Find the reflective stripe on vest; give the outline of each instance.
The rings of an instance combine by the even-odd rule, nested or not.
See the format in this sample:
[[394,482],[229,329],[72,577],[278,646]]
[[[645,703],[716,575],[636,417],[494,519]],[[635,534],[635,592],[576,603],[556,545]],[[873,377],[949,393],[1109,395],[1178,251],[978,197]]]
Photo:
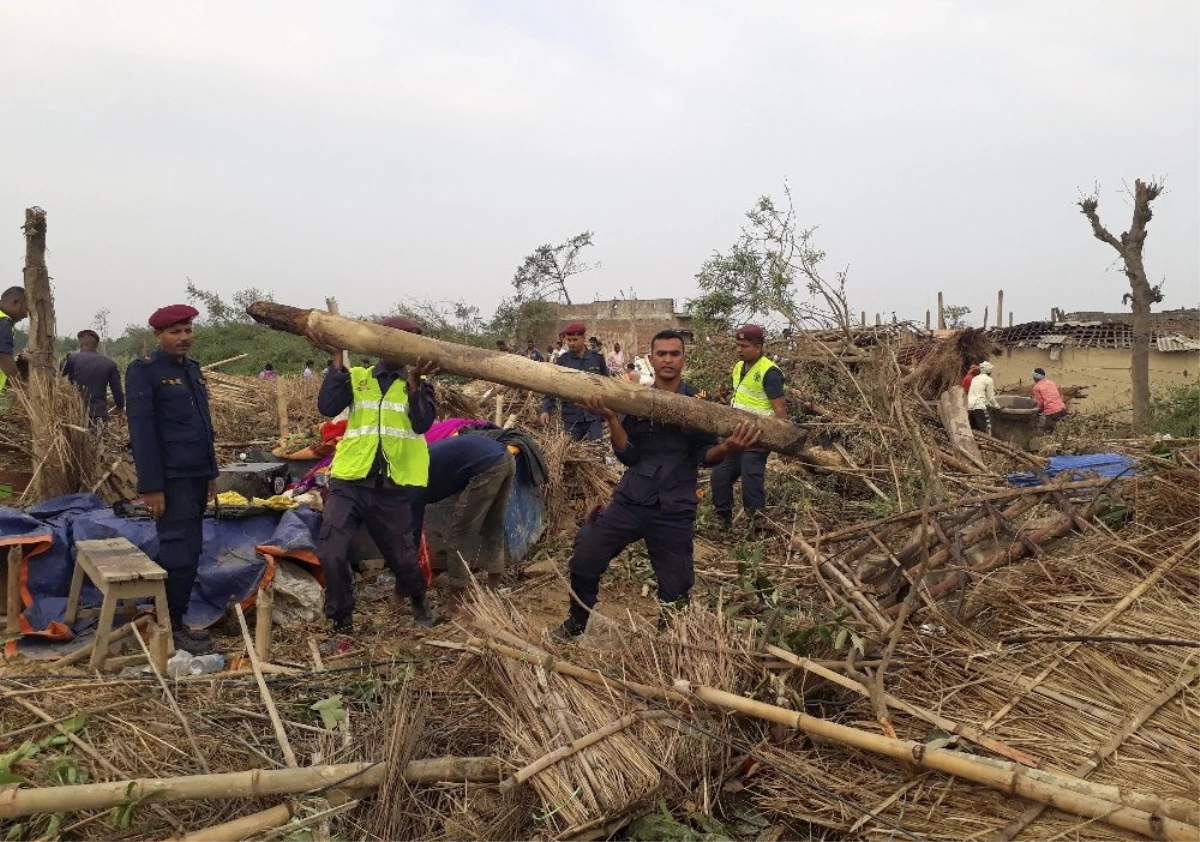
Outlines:
[[[0,370],[0,393],[4,390],[6,386],[8,377],[6,373],[2,370]],[[11,320],[10,316],[1,310],[0,311],[0,319]]]
[[762,381],[768,371],[778,367],[764,354],[742,375],[745,363],[739,360],[734,367],[732,375],[732,383],[735,390],[732,406],[752,413],[767,416],[774,415],[774,410],[764,388]]
[[345,434],[337,446],[330,472],[331,478],[351,481],[367,478],[374,463],[377,451],[381,448],[388,467],[388,477],[397,485],[424,487],[428,482],[429,457],[428,448],[423,435],[414,432],[409,418],[407,383],[404,378],[396,378],[385,396],[381,391],[379,383],[369,368],[351,368],[350,373],[352,401]]

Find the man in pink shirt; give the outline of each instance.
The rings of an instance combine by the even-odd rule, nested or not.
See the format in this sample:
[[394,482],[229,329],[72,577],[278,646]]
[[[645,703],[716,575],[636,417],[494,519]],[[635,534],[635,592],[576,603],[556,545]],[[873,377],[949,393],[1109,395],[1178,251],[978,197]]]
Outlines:
[[1037,404],[1040,416],[1039,425],[1040,429],[1048,433],[1053,432],[1059,421],[1067,415],[1067,410],[1060,392],[1056,384],[1047,378],[1043,368],[1034,368],[1033,373],[1034,385],[1032,391],[1033,398]]

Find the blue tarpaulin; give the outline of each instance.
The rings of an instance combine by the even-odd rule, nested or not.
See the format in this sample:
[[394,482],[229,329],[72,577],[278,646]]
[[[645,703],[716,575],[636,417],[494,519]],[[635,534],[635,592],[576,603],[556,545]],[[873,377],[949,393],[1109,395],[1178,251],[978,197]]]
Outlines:
[[[25,545],[25,557],[22,567],[22,597],[26,607],[20,620],[23,633],[64,640],[92,621],[79,621],[77,629],[69,629],[63,621],[74,566],[76,541],[124,537],[153,559],[158,555],[158,543],[154,521],[142,518],[119,518],[96,495],[75,494],[49,500],[25,511],[0,507],[0,543]],[[231,599],[244,603],[253,598],[261,582],[273,573],[275,559],[285,557],[318,566],[315,541],[321,516],[303,508],[278,514],[270,513],[238,520],[206,518],[203,525],[203,546],[198,575],[184,621],[191,627],[207,627],[223,616]],[[99,606],[101,593],[88,583],[81,594],[81,606]]]
[[1078,481],[1093,477],[1115,478],[1122,476],[1132,476],[1136,471],[1136,461],[1123,454],[1113,453],[1103,453],[1076,456],[1058,455],[1050,457],[1048,467],[1040,474],[1029,472],[1014,473],[1007,476],[1008,483],[1013,486],[1035,486],[1043,484],[1047,478],[1052,478],[1065,473],[1070,477],[1070,481]]

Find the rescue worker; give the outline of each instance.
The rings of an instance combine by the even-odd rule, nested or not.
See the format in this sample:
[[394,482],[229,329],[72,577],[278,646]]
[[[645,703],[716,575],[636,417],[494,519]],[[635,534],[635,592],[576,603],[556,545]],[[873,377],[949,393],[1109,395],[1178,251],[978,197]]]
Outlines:
[[[568,349],[555,361],[558,365],[607,377],[610,371],[601,353],[587,348],[586,327],[583,323],[576,322],[565,326],[563,333]],[[564,401],[562,405],[562,421],[565,432],[575,440],[599,440],[603,433],[602,417],[575,403]],[[557,402],[553,397],[545,396],[539,421],[546,426]]]
[[[591,610],[598,601],[600,578],[617,555],[635,541],[643,538],[658,582],[657,594],[661,609],[660,628],[668,621],[670,606],[682,607],[694,583],[693,540],[697,501],[697,476],[700,466],[714,464],[732,454],[755,446],[762,431],[750,421],[740,423],[726,440],[719,444],[715,436],[641,417],[618,415],[594,397],[587,405],[588,411],[607,421],[616,458],[627,468],[615,490],[612,502],[577,532],[569,565],[571,593],[568,618],[551,634],[561,640],[576,638],[585,632]],[[654,388],[700,399],[681,377],[685,362],[685,342],[681,333],[670,330],[658,332],[651,342],[650,356],[655,375]]]
[[1033,378],[1035,382],[1032,391],[1032,395],[1038,407],[1039,413],[1039,429],[1047,433],[1053,433],[1059,421],[1067,415],[1067,410],[1060,391],[1056,384],[1047,378],[1045,370],[1039,367],[1033,370]]
[[[784,375],[775,363],[763,353],[764,331],[759,325],[746,324],[735,333],[736,352],[739,359],[732,370],[732,385],[734,393],[731,403],[734,407],[759,416],[787,419]],[[736,481],[741,478],[743,508],[751,519],[766,506],[765,473],[768,451],[762,447],[734,451],[713,470],[711,480],[714,508],[724,528],[731,528],[734,503],[733,488]]]
[[7,384],[9,380],[20,377],[14,345],[14,326],[29,315],[29,306],[24,288],[19,286],[7,288],[0,297],[0,411],[7,407],[10,399],[10,389]]
[[79,388],[87,403],[91,420],[103,423],[109,419],[108,408],[108,394],[111,390],[117,416],[123,415],[125,405],[125,399],[118,367],[115,362],[98,351],[100,337],[94,330],[84,329],[77,334],[78,350],[63,361],[62,373]]
[[203,537],[203,515],[209,499],[213,497],[218,469],[206,384],[199,364],[187,356],[193,343],[192,321],[199,313],[194,307],[180,304],[161,308],[148,318],[159,348],[152,354],[130,362],[125,376],[131,445],[138,479],[137,489],[156,526],[159,548],[157,563],[167,572],[166,593],[175,647],[198,655],[211,651],[212,641],[208,631],[186,629],[184,619],[197,576]]
[[979,363],[979,373],[972,379],[967,399],[969,424],[972,430],[991,434],[992,428],[989,408],[1000,408],[995,396],[994,380],[991,376],[993,365],[986,360]]
[[[346,432],[337,446],[329,473],[329,492],[324,505],[319,554],[326,587],[324,612],[338,634],[353,635],[353,600],[351,572],[348,557],[351,542],[360,525],[364,523],[396,580],[390,606],[397,610],[408,597],[414,618],[419,625],[432,627],[435,618],[427,600],[425,579],[420,569],[412,531],[413,493],[427,485],[430,455],[423,435],[436,420],[432,385],[424,380],[438,371],[431,362],[407,367],[397,361],[382,359],[372,368],[359,367],[345,368],[343,350],[333,348],[333,363],[318,392],[318,411],[330,419],[349,408]],[[386,327],[420,333],[420,327],[408,319],[393,316],[379,322]]]
[[450,597],[446,612],[455,614],[459,609],[471,580],[470,571],[481,567],[487,572],[487,587],[497,588],[506,567],[504,517],[515,472],[515,460],[507,445],[489,437],[467,433],[456,435],[429,445],[430,468],[428,486],[414,495],[414,539],[419,547],[426,506],[455,497],[454,508],[446,536]]

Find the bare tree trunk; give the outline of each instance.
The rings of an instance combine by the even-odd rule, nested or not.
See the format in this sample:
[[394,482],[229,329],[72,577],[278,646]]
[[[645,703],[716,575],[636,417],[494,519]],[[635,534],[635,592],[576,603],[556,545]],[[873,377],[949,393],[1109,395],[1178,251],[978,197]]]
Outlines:
[[1143,254],[1147,226],[1153,215],[1151,204],[1164,190],[1160,184],[1137,179],[1133,196],[1134,206],[1130,228],[1118,238],[1105,229],[1098,216],[1098,196],[1083,198],[1078,204],[1090,223],[1095,237],[1114,248],[1122,259],[1124,272],[1130,284],[1130,292],[1125,299],[1130,302],[1133,314],[1131,365],[1131,388],[1133,423],[1133,433],[1140,434],[1147,432],[1150,422],[1149,350],[1151,304],[1162,300],[1160,291],[1149,284],[1145,270]]
[[25,385],[31,417],[31,439],[33,462],[36,474],[32,491],[41,498],[64,492],[57,487],[55,472],[47,467],[55,443],[56,429],[35,416],[53,411],[53,395],[56,383],[54,352],[56,330],[53,298],[45,258],[47,225],[45,211],[39,207],[26,208],[24,230],[26,239],[26,251],[23,278],[30,315],[30,327],[25,351],[30,361],[29,378]]

